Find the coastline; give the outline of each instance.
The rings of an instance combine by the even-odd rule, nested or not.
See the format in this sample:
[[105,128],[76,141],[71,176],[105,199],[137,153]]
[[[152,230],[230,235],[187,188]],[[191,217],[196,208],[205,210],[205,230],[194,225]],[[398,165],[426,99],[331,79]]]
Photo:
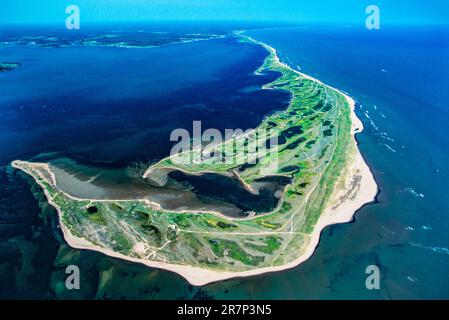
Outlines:
[[[267,267],[244,271],[233,272],[225,271],[218,271],[192,266],[152,261],[130,257],[117,252],[94,245],[82,238],[75,237],[63,223],[61,210],[52,200],[46,189],[43,188],[49,202],[58,212],[59,223],[65,239],[72,248],[97,251],[112,257],[143,264],[150,267],[167,270],[177,273],[183,277],[192,285],[199,286],[218,281],[234,278],[252,276],[289,269],[297,266],[311,257],[318,244],[322,230],[329,225],[351,221],[356,211],[366,204],[372,202],[377,194],[378,188],[371,171],[360,153],[355,136],[363,130],[363,124],[355,113],[355,102],[351,97],[339,90],[323,83],[319,80],[293,69],[280,61],[275,49],[263,43],[253,40],[274,54],[276,61],[301,76],[321,84],[343,95],[348,103],[351,113],[351,136],[355,150],[350,165],[345,166],[345,175],[340,176],[339,180],[347,188],[334,189],[325,210],[321,214],[310,235],[305,251],[296,259],[284,265],[272,267]],[[348,179],[356,175],[360,175],[359,189],[354,196],[335,207],[335,201],[348,192],[351,186],[347,185]],[[11,166],[18,168],[14,161]]]

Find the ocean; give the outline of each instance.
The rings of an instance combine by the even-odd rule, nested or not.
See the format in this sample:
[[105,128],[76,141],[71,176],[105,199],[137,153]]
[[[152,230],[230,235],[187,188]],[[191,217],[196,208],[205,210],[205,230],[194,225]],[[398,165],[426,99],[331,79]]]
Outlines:
[[[380,189],[376,203],[365,206],[358,211],[353,222],[329,227],[323,231],[319,246],[310,260],[291,270],[242,279],[234,279],[197,288],[191,286],[179,275],[110,258],[97,253],[71,249],[64,243],[54,211],[46,202],[39,188],[8,165],[13,159],[34,160],[62,159],[106,174],[161,159],[170,151],[169,133],[175,128],[191,129],[193,120],[201,120],[204,128],[253,128],[268,114],[285,107],[289,97],[287,93],[260,89],[262,85],[273,80],[276,74],[253,75],[267,54],[260,46],[240,43],[226,32],[224,37],[184,43],[174,43],[152,48],[83,47],[77,46],[65,48],[5,45],[0,47],[0,60],[23,64],[15,70],[0,73],[0,166],[0,297],[15,298],[209,299],[358,299],[449,298],[449,209],[446,186],[449,176],[449,138],[445,133],[449,120],[449,30],[433,27],[383,27],[379,31],[352,26],[286,26],[247,31],[249,35],[276,48],[282,61],[351,95],[358,103],[356,112],[366,128],[357,138],[362,154],[373,172]],[[79,265],[81,273],[81,290],[67,291],[64,286],[65,268],[69,264]],[[367,290],[365,268],[370,265],[378,265],[381,275],[380,290]],[[46,35],[60,32],[51,28],[38,31]]]

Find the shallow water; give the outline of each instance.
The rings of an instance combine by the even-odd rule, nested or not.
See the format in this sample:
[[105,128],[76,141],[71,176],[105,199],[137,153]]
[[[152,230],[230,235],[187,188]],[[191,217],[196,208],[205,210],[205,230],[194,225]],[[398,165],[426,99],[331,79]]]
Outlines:
[[[58,188],[75,197],[85,199],[115,199],[119,200],[132,199],[147,199],[161,205],[164,209],[178,211],[182,210],[217,211],[225,215],[233,217],[245,217],[251,212],[258,214],[266,213],[274,210],[279,203],[282,190],[292,179],[285,177],[268,177],[255,183],[259,186],[258,192],[254,194],[245,189],[239,180],[233,177],[217,174],[209,174],[193,175],[176,170],[165,173],[168,178],[164,185],[155,185],[151,180],[142,178],[142,172],[131,167],[123,169],[108,169],[77,164],[72,160],[64,158],[50,160],[51,167],[55,175]],[[223,190],[227,191],[223,195]]]

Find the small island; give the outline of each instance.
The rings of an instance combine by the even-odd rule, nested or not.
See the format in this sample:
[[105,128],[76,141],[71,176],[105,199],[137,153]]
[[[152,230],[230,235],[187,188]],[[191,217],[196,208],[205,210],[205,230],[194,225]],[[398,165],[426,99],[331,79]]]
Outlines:
[[[194,175],[210,174],[236,176],[247,191],[255,192],[257,183],[268,177],[288,177],[290,181],[283,187],[278,205],[269,212],[241,217],[230,217],[218,211],[166,210],[158,203],[143,199],[81,199],[67,193],[58,187],[56,175],[48,163],[35,163],[16,160],[11,165],[29,174],[43,189],[50,204],[57,208],[61,228],[68,244],[75,248],[99,251],[107,255],[178,273],[194,285],[202,285],[212,282],[237,277],[243,277],[292,268],[305,261],[311,256],[318,244],[321,231],[328,225],[350,221],[357,210],[365,204],[373,201],[377,193],[377,186],[370,170],[360,153],[354,136],[363,129],[361,121],[355,116],[355,101],[340,91],[295,70],[280,61],[274,48],[238,33],[239,40],[262,46],[269,52],[264,62],[256,72],[277,72],[280,77],[263,88],[290,91],[291,101],[286,109],[267,116],[250,134],[269,140],[268,132],[278,132],[278,148],[272,150],[262,143],[258,148],[267,148],[265,158],[252,164],[238,162],[245,157],[242,150],[225,147],[238,141],[242,136],[233,137],[213,146],[214,153],[232,150],[227,156],[237,160],[219,164],[211,158],[186,165],[170,156],[147,168],[142,178],[163,182],[164,175],[175,170]],[[178,158],[202,158],[202,152],[194,149],[177,155]],[[277,166],[271,165],[275,158]]]
[[21,66],[21,64],[20,63],[6,62],[0,62],[0,72],[9,71],[16,69],[16,68]]

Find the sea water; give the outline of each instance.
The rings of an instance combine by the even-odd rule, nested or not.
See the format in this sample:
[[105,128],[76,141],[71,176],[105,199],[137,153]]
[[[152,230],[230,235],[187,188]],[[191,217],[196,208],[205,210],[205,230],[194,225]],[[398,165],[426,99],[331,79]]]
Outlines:
[[[252,73],[262,62],[267,53],[260,46],[239,43],[231,37],[145,49],[105,48],[33,48],[1,47],[1,59],[23,63],[21,68],[0,75],[0,136],[2,140],[0,181],[0,280],[2,297],[65,298],[137,298],[152,299],[175,298],[283,299],[402,298],[449,298],[449,222],[446,184],[449,177],[449,140],[446,130],[449,120],[449,32],[441,29],[384,27],[380,30],[367,30],[362,27],[301,26],[300,27],[252,30],[249,35],[276,48],[282,61],[348,93],[358,101],[356,112],[366,129],[357,136],[361,152],[373,172],[380,189],[376,202],[358,211],[353,222],[329,227],[323,231],[318,248],[308,261],[290,270],[242,279],[235,279],[195,288],[176,274],[106,257],[94,252],[73,250],[66,245],[58,228],[54,210],[46,203],[41,191],[35,185],[32,191],[24,178],[6,165],[13,159],[44,159],[66,156],[86,166],[121,169],[137,161],[152,161],[169,153],[168,134],[174,127],[190,128],[192,120],[202,120],[206,127],[243,129],[256,126],[266,114],[285,107],[288,101],[287,93],[260,90],[261,85],[274,79],[275,75],[256,76]],[[66,264],[77,264],[81,271],[81,290],[68,292],[63,285]],[[366,267],[378,265],[381,277],[379,290],[368,290],[365,285]]]

